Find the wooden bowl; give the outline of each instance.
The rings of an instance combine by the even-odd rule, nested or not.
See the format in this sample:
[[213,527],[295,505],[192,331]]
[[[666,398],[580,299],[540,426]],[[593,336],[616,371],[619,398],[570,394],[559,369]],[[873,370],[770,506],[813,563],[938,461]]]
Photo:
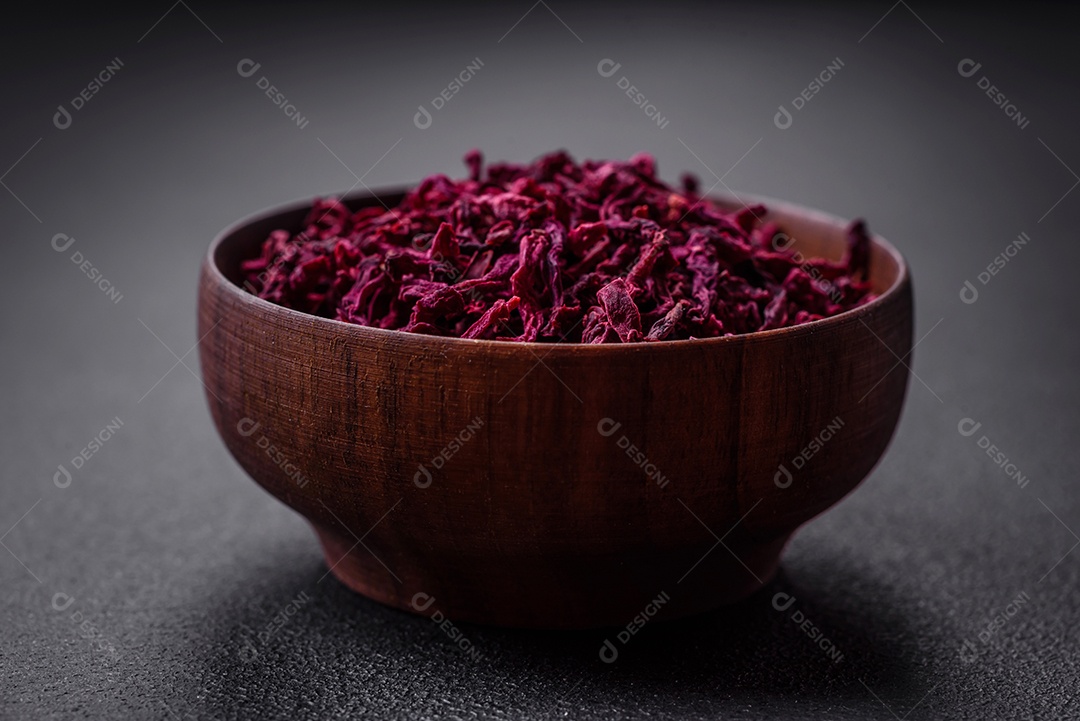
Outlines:
[[[879,297],[861,308],[800,326],[724,338],[620,345],[530,344],[434,337],[356,326],[277,307],[240,287],[239,260],[252,256],[272,229],[299,230],[309,202],[260,213],[228,229],[212,243],[201,273],[198,316],[202,370],[213,420],[232,455],[259,484],[311,522],[332,572],[347,586],[373,599],[404,610],[465,621],[520,627],[573,628],[628,625],[636,616],[672,618],[701,612],[745,597],[771,579],[791,533],[852,490],[878,462],[894,431],[905,395],[912,338],[912,290],[905,261],[891,245],[875,237],[871,254],[871,281]],[[845,248],[845,222],[773,200],[762,201],[805,256],[839,258]],[[345,198],[353,208],[375,202],[367,193]],[[400,189],[378,195],[393,206],[404,191]]]

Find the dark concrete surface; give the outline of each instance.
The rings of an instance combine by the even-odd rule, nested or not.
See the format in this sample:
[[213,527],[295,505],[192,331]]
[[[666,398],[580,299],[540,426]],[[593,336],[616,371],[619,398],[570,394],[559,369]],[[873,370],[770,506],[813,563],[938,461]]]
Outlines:
[[[476,5],[231,5],[168,1],[133,7],[36,5],[4,13],[0,94],[5,100],[0,209],[4,229],[0,376],[3,380],[0,505],[0,718],[462,718],[467,719],[1078,718],[1080,536],[1077,297],[1080,143],[1076,130],[1076,14],[1065,6],[951,7],[909,2],[818,6],[686,4],[589,6],[551,1]],[[461,173],[460,156],[474,146],[492,158],[523,161],[560,146],[580,157],[618,157],[650,150],[667,179],[692,170],[704,181],[863,218],[905,253],[914,271],[918,340],[906,409],[889,453],[860,489],[796,535],[776,582],[736,607],[689,621],[650,624],[608,665],[597,654],[609,631],[553,635],[461,626],[480,658],[468,655],[431,622],[367,602],[328,576],[314,537],[302,520],[250,482],[225,450],[210,423],[194,355],[197,267],[213,234],[236,219],[268,205],[360,187],[412,182],[431,172]],[[413,116],[477,58],[483,65],[421,130]],[[624,75],[666,121],[661,128],[617,86]],[[839,58],[839,70],[797,111],[792,101]],[[303,127],[257,87],[263,76],[293,105]],[[979,85],[995,85],[1023,120],[1011,119]],[[71,102],[103,72],[110,78],[77,109]],[[1006,263],[984,285],[977,276],[1012,246]],[[796,598],[785,612],[773,608],[778,592]],[[790,128],[773,122],[782,104],[792,114]],[[245,58],[261,65],[249,78],[236,69]],[[605,58],[621,65],[610,78],[597,71]],[[980,293],[973,304],[961,299],[966,280]]]

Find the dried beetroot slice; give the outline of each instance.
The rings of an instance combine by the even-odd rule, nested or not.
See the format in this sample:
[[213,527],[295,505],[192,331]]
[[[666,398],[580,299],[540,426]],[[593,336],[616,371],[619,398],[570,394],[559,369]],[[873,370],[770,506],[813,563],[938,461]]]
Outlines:
[[646,336],[644,340],[653,341],[664,340],[670,335],[686,313],[690,305],[689,301],[684,299],[678,301],[665,315],[655,322]]
[[265,240],[258,256],[241,261],[245,287],[268,301],[308,313],[367,326],[425,334],[491,340],[587,343],[624,343],[716,337],[785,327],[834,315],[870,301],[870,235],[861,219],[848,228],[848,249],[842,262],[805,258],[790,249],[779,225],[767,219],[767,208],[756,204],[731,212],[700,196],[698,179],[686,175],[678,190],[657,179],[654,158],[641,153],[626,161],[576,161],[563,151],[548,154],[527,165],[501,163],[485,167],[480,152],[466,154],[467,178],[455,180],[439,174],[425,178],[392,209],[372,205],[353,212],[336,199],[315,200],[299,232],[276,229]]
[[615,331],[622,342],[633,342],[642,340],[641,321],[639,310],[630,295],[625,281],[621,278],[617,278],[599,290],[597,296],[599,302],[607,317],[607,322]]
[[484,312],[478,320],[474,323],[462,334],[462,338],[480,338],[495,337],[500,324],[506,323],[509,319],[512,311],[516,309],[519,303],[520,299],[515,296],[508,300],[496,300],[491,307]]

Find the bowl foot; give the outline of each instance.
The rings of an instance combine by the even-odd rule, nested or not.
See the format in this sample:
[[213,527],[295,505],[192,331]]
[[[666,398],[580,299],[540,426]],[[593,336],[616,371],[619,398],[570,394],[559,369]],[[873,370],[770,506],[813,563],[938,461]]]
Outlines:
[[779,567],[780,555],[790,535],[766,541],[720,544],[676,552],[646,550],[632,558],[586,559],[569,553],[566,558],[484,560],[394,557],[350,536],[315,526],[330,571],[347,587],[377,602],[420,615],[495,626],[544,629],[577,629],[625,626],[636,620],[670,620],[705,612],[742,600],[770,581]]

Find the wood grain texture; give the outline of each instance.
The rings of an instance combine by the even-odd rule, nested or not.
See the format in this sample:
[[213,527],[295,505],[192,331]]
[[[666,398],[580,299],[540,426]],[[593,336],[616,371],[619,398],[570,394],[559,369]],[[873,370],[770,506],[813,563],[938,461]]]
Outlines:
[[[880,459],[895,429],[906,392],[912,337],[912,287],[903,259],[890,245],[875,237],[870,276],[879,298],[862,308],[803,326],[727,338],[625,345],[527,344],[431,337],[355,326],[279,308],[238,287],[238,260],[251,256],[272,228],[297,229],[307,208],[299,204],[244,220],[215,240],[202,270],[199,294],[200,359],[212,417],[230,452],[261,486],[308,519],[321,540],[328,563],[339,580],[367,596],[406,610],[467,621],[522,627],[571,628],[624,625],[665,593],[658,617],[675,618],[741,599],[772,577],[786,541],[796,529],[850,492]],[[806,256],[840,257],[845,246],[844,224],[823,215],[766,199],[770,212]],[[352,207],[374,202],[368,194],[347,197]],[[390,205],[401,196],[399,190],[379,194]]]

